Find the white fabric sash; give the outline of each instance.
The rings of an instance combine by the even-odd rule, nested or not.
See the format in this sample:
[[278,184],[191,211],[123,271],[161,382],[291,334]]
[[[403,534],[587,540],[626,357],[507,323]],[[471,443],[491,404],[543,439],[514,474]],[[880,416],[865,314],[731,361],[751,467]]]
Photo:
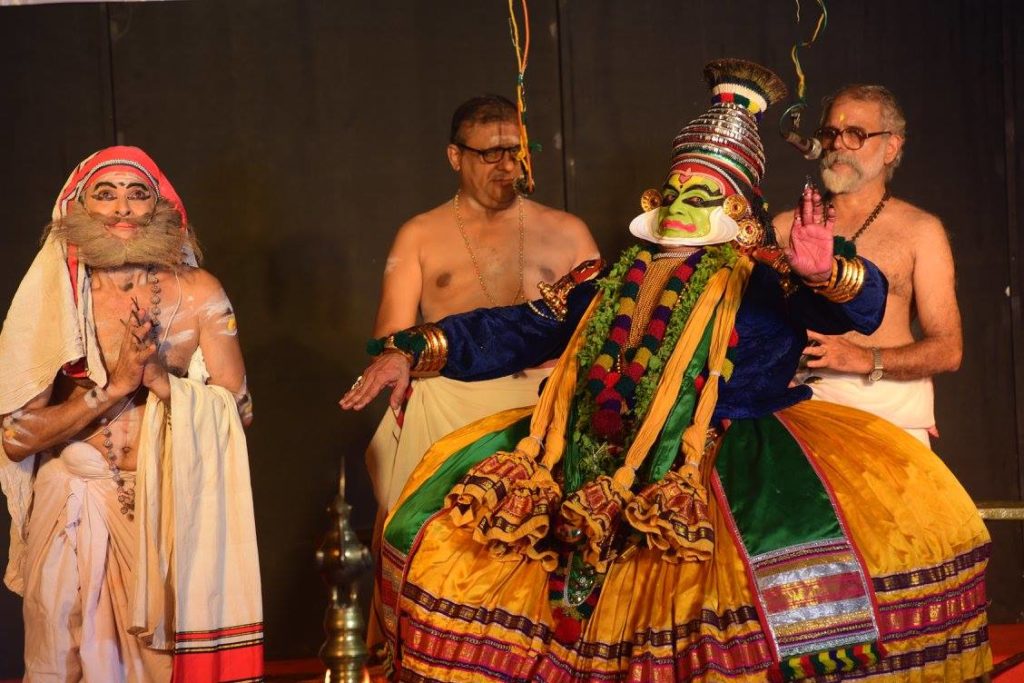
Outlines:
[[139,552],[131,629],[153,648],[181,650],[175,643],[175,633],[216,632],[241,625],[259,625],[262,621],[261,587],[246,440],[233,395],[224,388],[172,376],[170,409],[152,393],[144,414],[137,473],[136,512],[139,528]]

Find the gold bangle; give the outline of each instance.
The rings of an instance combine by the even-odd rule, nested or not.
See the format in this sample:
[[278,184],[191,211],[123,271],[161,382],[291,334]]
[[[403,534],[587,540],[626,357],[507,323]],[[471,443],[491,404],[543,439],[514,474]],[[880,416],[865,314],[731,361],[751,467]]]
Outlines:
[[436,372],[442,369],[447,362],[448,348],[447,338],[441,328],[435,324],[427,324],[409,329],[409,333],[419,335],[424,339],[425,347],[416,360],[412,370],[418,372]]
[[815,291],[834,303],[842,304],[850,301],[858,295],[863,287],[866,275],[866,267],[863,262],[858,256],[852,259],[836,256],[833,260],[837,267],[833,271],[840,270],[838,277],[832,276],[826,286],[814,287]]

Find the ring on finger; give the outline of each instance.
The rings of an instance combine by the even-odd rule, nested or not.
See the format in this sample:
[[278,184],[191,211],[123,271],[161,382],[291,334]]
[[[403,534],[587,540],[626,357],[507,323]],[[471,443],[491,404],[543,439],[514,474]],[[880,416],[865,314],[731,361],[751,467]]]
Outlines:
[[356,378],[356,379],[352,385],[350,391],[356,390],[363,384],[364,380],[363,376],[361,375]]

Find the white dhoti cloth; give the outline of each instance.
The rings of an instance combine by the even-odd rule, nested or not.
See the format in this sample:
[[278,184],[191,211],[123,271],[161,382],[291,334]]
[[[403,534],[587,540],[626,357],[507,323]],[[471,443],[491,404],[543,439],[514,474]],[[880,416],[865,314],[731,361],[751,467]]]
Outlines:
[[[112,473],[99,451],[85,442],[75,442],[66,447],[58,458],[46,459],[39,469],[34,488],[34,499],[23,558],[25,643],[25,681],[63,682],[68,681],[150,683],[171,680],[171,653],[148,648],[128,632],[138,541],[138,525],[121,513]],[[129,486],[134,486],[134,473],[122,472]]]
[[538,389],[542,380],[550,374],[550,368],[540,368],[490,380],[466,382],[438,376],[413,380],[411,393],[404,407],[400,424],[392,410],[387,410],[366,451],[366,461],[377,501],[383,513],[389,512],[399,498],[407,480],[429,447],[446,435],[468,424],[503,410],[534,405],[538,399]]
[[[929,431],[935,428],[934,405],[934,392],[931,377],[912,380],[897,380],[883,379],[872,382],[862,375],[835,372],[827,369],[815,369],[811,375],[821,378],[809,384],[812,389],[814,398],[856,408],[877,415],[900,427],[930,448]],[[799,376],[798,381],[806,378]]]

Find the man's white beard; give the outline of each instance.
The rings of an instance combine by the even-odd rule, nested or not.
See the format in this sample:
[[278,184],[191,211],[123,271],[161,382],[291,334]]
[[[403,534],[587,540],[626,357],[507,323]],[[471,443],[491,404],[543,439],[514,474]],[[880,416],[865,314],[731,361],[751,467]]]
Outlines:
[[[859,161],[851,156],[833,151],[826,154],[821,160],[821,174],[823,183],[828,191],[834,194],[843,194],[857,190],[863,183],[865,172]],[[831,169],[832,165],[842,161],[847,168],[847,173],[840,173]]]
[[[884,177],[886,170],[884,162],[881,158],[871,159],[856,158],[851,152],[840,152],[833,150],[822,157],[820,165],[822,181],[828,191],[834,194],[846,194],[855,192],[861,189],[880,175]],[[844,163],[847,167],[841,172],[832,169],[832,166],[840,162]]]
[[158,200],[152,216],[132,222],[136,224],[135,234],[125,239],[112,235],[103,220],[92,215],[79,202],[72,202],[69,207],[68,215],[48,226],[43,236],[51,235],[78,248],[78,258],[86,265],[93,268],[115,268],[125,265],[151,265],[178,270],[183,266],[185,250],[189,247],[198,255],[198,248],[192,235],[181,228],[181,216],[173,206],[165,200]]

